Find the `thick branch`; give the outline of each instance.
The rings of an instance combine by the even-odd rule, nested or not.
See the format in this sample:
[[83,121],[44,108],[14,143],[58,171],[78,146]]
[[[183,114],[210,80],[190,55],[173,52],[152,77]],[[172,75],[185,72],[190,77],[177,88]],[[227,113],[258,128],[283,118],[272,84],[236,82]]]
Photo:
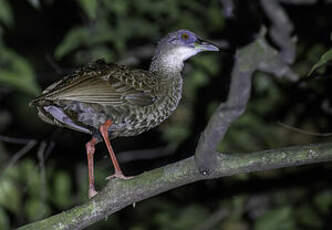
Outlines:
[[279,46],[280,50],[280,55],[282,59],[285,63],[291,64],[294,62],[296,53],[296,47],[294,39],[291,38],[291,34],[293,30],[293,25],[292,23],[278,1],[274,0],[260,0],[261,4],[266,14],[270,19],[272,23],[270,30],[271,37],[275,43]]
[[313,163],[332,160],[332,144],[320,144],[316,145],[299,146],[251,153],[223,155],[216,155],[217,166],[214,174],[204,177],[197,170],[194,158],[192,157],[186,159],[142,174],[130,180],[115,179],[109,182],[104,190],[98,194],[95,198],[82,205],[40,221],[18,228],[21,230],[33,230],[37,229],[42,230],[71,230],[82,229],[87,226],[114,213],[127,206],[169,190],[187,184],[204,179],[208,179],[229,176],[236,174],[252,172]]
[[268,43],[265,39],[266,29],[263,27],[257,39],[253,42],[237,51],[235,57],[235,64],[231,75],[232,77],[228,99],[225,103],[221,103],[213,115],[204,131],[202,133],[197,146],[195,156],[199,171],[204,175],[208,175],[212,173],[216,167],[216,149],[218,144],[223,138],[227,130],[230,126],[238,117],[242,115],[246,108],[250,95],[252,78],[254,71],[263,71],[279,77],[286,76],[292,80],[296,77],[294,75],[288,66],[282,59],[278,51],[268,44]]

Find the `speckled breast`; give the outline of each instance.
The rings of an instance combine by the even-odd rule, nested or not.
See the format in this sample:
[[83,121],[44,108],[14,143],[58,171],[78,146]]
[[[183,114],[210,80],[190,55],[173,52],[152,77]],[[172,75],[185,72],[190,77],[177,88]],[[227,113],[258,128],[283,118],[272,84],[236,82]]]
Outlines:
[[147,106],[133,106],[129,108],[118,108],[114,107],[106,108],[108,110],[106,113],[111,115],[109,119],[113,119],[113,124],[110,128],[110,137],[113,138],[123,136],[132,136],[140,134],[148,130],[157,126],[168,118],[176,109],[181,98],[182,94],[182,77],[179,78],[173,81],[171,85],[168,85],[168,88],[164,94],[159,96],[154,104]]

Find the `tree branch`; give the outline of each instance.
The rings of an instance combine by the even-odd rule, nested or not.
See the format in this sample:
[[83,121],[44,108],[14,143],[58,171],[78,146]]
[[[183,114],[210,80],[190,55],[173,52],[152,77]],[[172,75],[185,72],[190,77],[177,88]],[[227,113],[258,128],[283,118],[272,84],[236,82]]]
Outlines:
[[81,229],[118,211],[123,208],[132,204],[177,187],[204,179],[208,179],[224,177],[242,173],[246,173],[292,166],[308,164],[332,160],[332,144],[318,144],[314,145],[298,146],[257,152],[253,153],[243,153],[224,155],[216,154],[217,166],[213,175],[206,176],[202,176],[197,170],[195,161],[193,157],[144,173],[130,180],[125,180],[115,179],[109,182],[103,191],[98,194],[95,198],[82,205],[73,208],[69,210],[40,221],[19,228],[19,230],[76,230]]
[[228,99],[225,103],[221,103],[209,121],[207,126],[201,135],[196,150],[195,157],[198,167],[198,168],[202,175],[208,175],[212,173],[216,167],[216,149],[218,144],[223,138],[227,130],[230,126],[238,117],[242,115],[246,108],[250,95],[252,78],[254,71],[262,71],[273,74],[278,77],[285,76],[292,80],[296,79],[295,75],[281,57],[278,51],[268,44],[269,43],[265,40],[266,30],[263,26],[257,39],[253,42],[237,51],[235,57],[235,64],[231,75],[232,77]]
[[280,50],[280,55],[282,59],[285,63],[291,64],[294,62],[296,53],[296,47],[294,39],[291,39],[291,34],[293,30],[293,24],[289,19],[286,13],[278,1],[274,0],[260,0],[261,4],[267,16],[271,20],[272,24],[270,31],[271,37],[274,42],[279,46]]

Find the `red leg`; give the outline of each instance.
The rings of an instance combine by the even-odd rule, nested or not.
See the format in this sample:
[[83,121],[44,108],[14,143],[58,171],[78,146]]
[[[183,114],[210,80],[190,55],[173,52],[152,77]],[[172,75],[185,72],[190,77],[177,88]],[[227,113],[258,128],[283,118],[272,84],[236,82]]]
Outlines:
[[97,193],[94,186],[94,163],[93,159],[95,151],[96,138],[93,137],[90,141],[86,143],[86,147],[88,162],[89,181],[89,186],[88,195],[90,199],[96,195]]
[[110,120],[108,120],[99,128],[104,140],[111,158],[115,170],[114,174],[106,178],[106,179],[110,179],[115,177],[118,178],[126,179],[130,179],[132,177],[127,177],[123,174],[119,164],[111,146],[109,138],[108,131],[109,127],[112,125],[112,121]]

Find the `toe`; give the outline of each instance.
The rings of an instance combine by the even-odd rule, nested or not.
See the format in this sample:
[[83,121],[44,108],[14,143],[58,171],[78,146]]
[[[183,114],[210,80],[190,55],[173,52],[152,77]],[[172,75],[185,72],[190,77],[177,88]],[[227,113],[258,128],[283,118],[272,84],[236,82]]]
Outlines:
[[88,195],[89,199],[90,199],[97,195],[98,194],[95,189],[89,189]]

